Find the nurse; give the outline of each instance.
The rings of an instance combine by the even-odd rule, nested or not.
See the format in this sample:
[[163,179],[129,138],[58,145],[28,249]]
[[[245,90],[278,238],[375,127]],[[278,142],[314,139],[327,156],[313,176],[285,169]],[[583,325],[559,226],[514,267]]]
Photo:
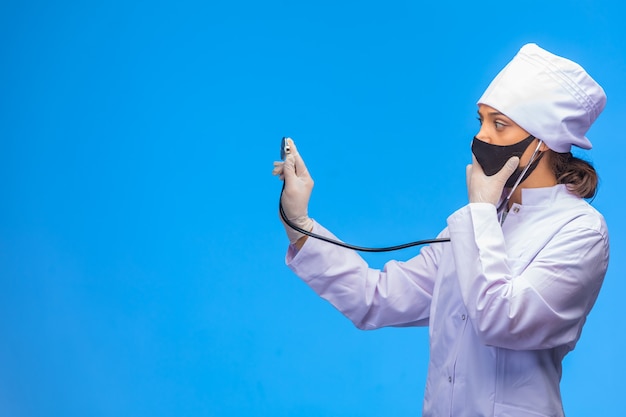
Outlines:
[[[389,261],[382,270],[372,269],[356,252],[305,236],[284,225],[290,242],[286,258],[287,265],[320,296],[330,302],[360,329],[374,329],[387,326],[429,326],[430,358],[422,416],[564,416],[559,386],[564,356],[576,346],[587,316],[596,300],[608,266],[609,240],[604,218],[584,200],[596,194],[597,174],[590,164],[570,154],[572,146],[590,150],[591,144],[585,134],[606,105],[604,90],[577,64],[532,44],[526,44],[492,82],[477,103],[480,129],[472,143],[473,163],[466,168],[469,203],[449,216],[440,237],[450,237],[450,242],[423,247],[418,256],[406,261]],[[282,204],[287,217],[301,228],[334,238],[330,232],[308,216],[307,206],[314,183],[293,141],[286,161],[275,163],[274,174],[285,180]]]

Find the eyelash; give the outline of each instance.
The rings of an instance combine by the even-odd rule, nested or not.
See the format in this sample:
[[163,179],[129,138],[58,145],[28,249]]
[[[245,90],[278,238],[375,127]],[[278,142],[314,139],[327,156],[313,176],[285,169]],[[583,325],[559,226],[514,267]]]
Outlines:
[[[495,121],[494,124],[496,128],[506,127],[505,126],[507,125],[504,123],[499,121]],[[483,123],[483,121],[481,117],[476,117],[476,118],[479,122],[480,125],[484,124]]]

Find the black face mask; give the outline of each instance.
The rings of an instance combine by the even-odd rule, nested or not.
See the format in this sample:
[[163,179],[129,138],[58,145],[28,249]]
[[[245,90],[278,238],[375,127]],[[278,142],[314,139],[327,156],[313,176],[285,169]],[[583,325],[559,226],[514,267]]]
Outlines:
[[[489,144],[474,137],[472,144],[472,152],[481,166],[484,172],[488,176],[493,175],[501,170],[509,159],[514,156],[521,157],[525,151],[535,138],[534,136],[530,135],[527,138],[515,144],[506,146]],[[519,165],[506,182],[505,187],[509,188],[513,186],[523,170]],[[541,153],[533,162],[520,182],[524,181],[532,172],[535,169],[544,153]]]

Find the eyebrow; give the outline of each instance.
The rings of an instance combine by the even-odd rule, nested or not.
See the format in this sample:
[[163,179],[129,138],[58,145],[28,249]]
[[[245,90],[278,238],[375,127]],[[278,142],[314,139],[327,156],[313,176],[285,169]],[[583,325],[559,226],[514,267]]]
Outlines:
[[[506,120],[511,120],[507,115],[498,111],[489,111],[491,112],[487,113],[487,116],[496,117],[505,117],[508,119]],[[478,118],[481,120],[483,120],[483,116],[484,115],[480,114],[480,110],[477,110],[476,113],[478,113]]]
[[[502,113],[498,111],[493,111],[488,113],[489,116],[501,116],[508,117]],[[480,117],[483,117],[480,112],[480,110],[477,111],[477,112]]]

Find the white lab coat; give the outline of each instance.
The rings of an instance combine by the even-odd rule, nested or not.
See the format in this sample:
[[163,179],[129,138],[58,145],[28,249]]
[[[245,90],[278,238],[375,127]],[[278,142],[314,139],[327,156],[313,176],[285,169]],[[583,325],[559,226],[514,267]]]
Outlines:
[[[429,326],[430,344],[430,360],[422,416],[495,416],[499,417],[564,416],[559,386],[562,359],[577,343],[587,316],[597,297],[608,266],[609,250],[608,232],[603,217],[585,201],[569,193],[563,184],[554,187],[523,190],[523,205],[514,204],[502,226],[498,222],[495,206],[483,203],[469,204],[452,214],[440,237],[451,237],[451,243],[438,243],[422,248],[419,255],[405,262],[390,261],[382,270],[371,269],[356,252],[310,238],[299,251],[289,247],[286,260],[289,267],[322,297],[329,301],[360,329],[372,329],[388,326]],[[316,223],[313,232],[333,236]]]

